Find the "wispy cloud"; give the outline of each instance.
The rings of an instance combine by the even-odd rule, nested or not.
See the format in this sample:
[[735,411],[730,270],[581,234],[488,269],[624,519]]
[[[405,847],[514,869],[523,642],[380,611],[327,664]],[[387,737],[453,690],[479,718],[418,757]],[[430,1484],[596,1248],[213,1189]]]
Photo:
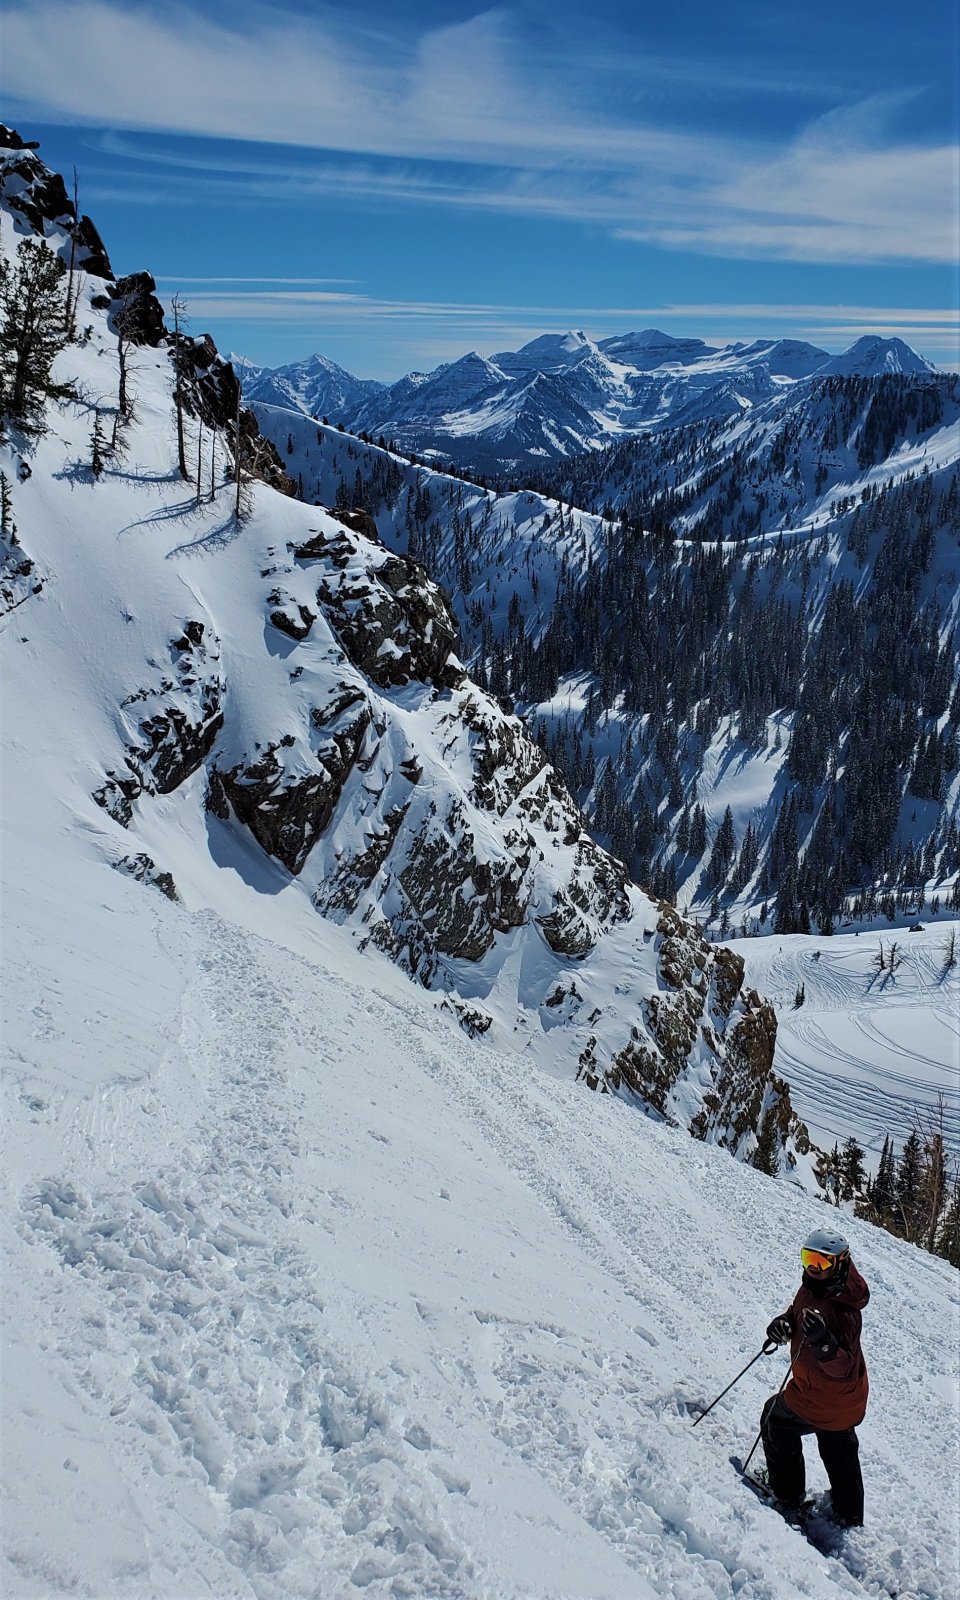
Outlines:
[[236,276],[202,275],[185,273],[157,275],[155,280],[158,284],[173,283],[182,286],[191,284],[214,283],[219,285],[239,283],[250,284],[311,286],[352,283],[357,280],[344,278],[308,277],[281,277],[241,275]]
[[80,121],[382,155],[499,160],[525,165],[548,158],[582,166],[649,155],[686,168],[698,140],[673,131],[590,117],[567,102],[560,86],[517,55],[506,10],[494,10],[418,34],[402,20],[388,39],[301,13],[259,5],[239,5],[233,28],[213,22],[183,5],[152,9],[105,0],[23,0],[8,8],[4,37],[7,81],[20,98]]
[[299,343],[322,347],[349,334],[374,329],[385,350],[402,365],[406,353],[410,364],[453,359],[474,346],[486,354],[517,345],[547,330],[583,329],[595,338],[652,325],[671,330],[681,326],[710,342],[782,336],[800,338],[836,350],[864,334],[898,335],[948,366],[960,360],[960,316],[955,309],[774,303],[664,303],[603,307],[576,305],[557,306],[389,299],[352,292],[304,288],[232,288],[229,278],[210,288],[195,279],[176,280],[171,276],[167,281],[184,286],[194,324],[227,325],[237,329],[287,329]]
[[[614,86],[698,73],[699,66],[583,53],[582,59],[551,54],[548,71],[506,7],[418,33],[408,17],[397,17],[388,35],[357,23],[241,1],[229,27],[181,4],[156,9],[114,0],[12,0],[4,25],[5,78],[19,105],[34,114],[123,129],[191,133],[260,146],[258,158],[184,154],[177,166],[201,184],[226,176],[236,195],[263,203],[310,195],[453,206],[577,219],[659,246],[751,258],[834,262],[953,261],[957,251],[957,148],[897,141],[888,131],[902,97],[876,97],[817,118],[794,138],[706,136],[652,115],[649,95],[631,104]],[[159,172],[149,191],[158,202],[177,197],[174,179]],[[270,145],[325,153],[292,162]]]

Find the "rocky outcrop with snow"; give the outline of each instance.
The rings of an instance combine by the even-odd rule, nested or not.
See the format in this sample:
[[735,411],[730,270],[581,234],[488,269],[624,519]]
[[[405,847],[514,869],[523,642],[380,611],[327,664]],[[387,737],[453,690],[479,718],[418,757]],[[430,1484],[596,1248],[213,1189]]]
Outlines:
[[[102,280],[88,272],[80,286],[83,339],[64,343],[55,365],[59,398],[48,402],[47,425],[31,442],[11,434],[2,455],[17,525],[48,581],[19,608],[20,626],[5,633],[19,707],[44,740],[23,766],[17,804],[54,807],[57,824],[127,873],[179,897],[190,910],[216,903],[217,873],[229,871],[262,892],[283,893],[352,929],[362,948],[383,952],[450,1008],[467,1030],[521,1049],[527,1059],[634,1098],[704,1138],[775,1168],[806,1147],[783,1086],[772,1076],[773,1012],[742,980],[742,966],[629,882],[624,868],[589,838],[576,805],[520,722],[468,679],[455,653],[456,627],[445,596],[412,556],[386,550],[369,515],[338,515],[290,500],[274,454],[249,417],[231,432],[237,380],[207,339],[171,343],[158,326],[148,279]],[[137,339],[123,323],[136,408],[120,416],[117,308],[137,303]],[[183,397],[186,479],[179,469],[174,394]],[[10,251],[28,213],[5,210],[3,244]],[[58,218],[41,223],[52,248],[64,251],[66,236]],[[237,509],[233,451],[239,447],[245,480]]]

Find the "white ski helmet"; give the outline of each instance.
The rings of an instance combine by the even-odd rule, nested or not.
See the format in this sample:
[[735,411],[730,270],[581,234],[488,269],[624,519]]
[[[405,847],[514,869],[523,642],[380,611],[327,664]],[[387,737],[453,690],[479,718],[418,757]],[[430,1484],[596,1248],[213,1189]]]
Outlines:
[[843,1235],[829,1228],[817,1228],[809,1234],[801,1247],[801,1261],[805,1272],[813,1279],[825,1282],[845,1276],[849,1265],[849,1243]]

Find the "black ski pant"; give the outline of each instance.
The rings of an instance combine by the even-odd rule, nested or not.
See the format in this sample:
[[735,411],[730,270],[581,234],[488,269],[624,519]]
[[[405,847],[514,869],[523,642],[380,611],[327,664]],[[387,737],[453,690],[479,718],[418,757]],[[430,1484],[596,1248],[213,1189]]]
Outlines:
[[761,1417],[761,1436],[767,1463],[770,1492],[786,1506],[798,1506],[803,1499],[805,1488],[805,1466],[801,1438],[815,1432],[819,1452],[828,1476],[831,1490],[833,1513],[838,1521],[857,1526],[863,1524],[864,1492],[859,1459],[859,1446],[855,1429],[835,1430],[818,1430],[791,1412],[781,1394],[766,1400]]

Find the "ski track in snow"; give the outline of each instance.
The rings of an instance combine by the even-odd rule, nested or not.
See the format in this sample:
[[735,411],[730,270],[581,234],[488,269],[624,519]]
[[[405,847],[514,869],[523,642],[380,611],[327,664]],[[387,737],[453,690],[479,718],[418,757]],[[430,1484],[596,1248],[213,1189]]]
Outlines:
[[[56,1121],[63,1151],[58,1171],[19,1193],[19,1287],[8,1315],[36,1328],[48,1376],[85,1418],[81,1439],[42,1416],[20,1418],[41,1458],[68,1438],[60,1510],[80,1520],[99,1450],[115,1462],[117,1513],[93,1572],[40,1527],[16,1529],[7,1542],[7,1592],[16,1595],[335,1597],[579,1597],[773,1600],[896,1592],[913,1600],[952,1600],[956,1532],[937,1485],[951,1456],[956,1394],[955,1352],[920,1347],[935,1314],[956,1318],[956,1281],[945,1265],[861,1226],[855,1247],[875,1291],[865,1333],[876,1399],[863,1433],[869,1527],[846,1535],[842,1561],[819,1553],[737,1485],[727,1458],[752,1437],[760,1404],[781,1375],[762,1362],[693,1434],[690,1418],[744,1362],[792,1285],[789,1243],[820,1213],[815,1201],[604,1098],[465,1041],[410,999],[375,994],[221,921],[150,900],[154,940],[176,963],[184,985],[176,1013],[163,1020],[156,1070],[88,1092],[67,1086],[31,1117]],[[53,996],[36,1032],[57,1034],[65,1008]],[[26,948],[36,986],[44,983],[43,952]],[[124,898],[151,893],[110,875]],[[824,1484],[818,1460],[807,1450],[813,1488]],[[111,1496],[92,1490],[101,1516]]]
[[[817,1142],[830,1144],[851,1134],[876,1158],[888,1134],[898,1149],[919,1117],[924,1126],[934,1126],[939,1116],[938,1097],[943,1095],[943,1131],[947,1143],[960,1153],[960,968],[946,969],[944,953],[954,922],[913,933],[897,930],[893,935],[843,934],[821,939],[779,935],[732,942],[746,964],[747,979],[775,1004],[779,1018],[775,1068],[790,1083],[792,1101]],[[878,968],[874,961],[881,944],[887,952],[895,941],[899,963],[894,973]],[[801,983],[807,995],[802,1006],[795,1009],[793,999]]]
[[[353,1592],[402,1567],[403,1583],[388,1592],[442,1596],[473,1592],[462,1580],[469,1562],[432,1515],[417,1456],[392,1419],[389,1397],[365,1389],[347,1354],[330,1345],[317,1273],[301,1250],[284,1237],[283,1219],[292,1213],[289,1165],[298,1152],[297,1103],[286,1099],[283,1061],[295,1029],[288,1001],[237,935],[213,925],[180,1040],[185,1057],[204,1068],[202,1111],[179,1146],[184,1131],[151,1096],[141,1110],[160,1124],[168,1149],[154,1176],[132,1188],[122,1183],[87,1191],[68,1179],[50,1180],[25,1204],[25,1229],[50,1244],[85,1284],[77,1300],[102,1301],[108,1310],[79,1308],[60,1346],[84,1351],[80,1384],[97,1400],[108,1392],[118,1351],[127,1351],[128,1383],[109,1411],[181,1451],[181,1473],[203,1480],[221,1506],[215,1541],[223,1558],[200,1565],[203,1592],[285,1596],[317,1594],[317,1567],[335,1561]],[[79,1119],[75,1137],[86,1146],[104,1140],[117,1152],[133,1129],[121,1130],[113,1090]],[[184,1593],[183,1565],[174,1558],[168,1573],[170,1594]],[[171,1516],[172,1551],[179,1556],[175,1516]],[[378,1532],[379,1554],[371,1557],[372,1530]],[[150,1559],[166,1564],[159,1544]]]

